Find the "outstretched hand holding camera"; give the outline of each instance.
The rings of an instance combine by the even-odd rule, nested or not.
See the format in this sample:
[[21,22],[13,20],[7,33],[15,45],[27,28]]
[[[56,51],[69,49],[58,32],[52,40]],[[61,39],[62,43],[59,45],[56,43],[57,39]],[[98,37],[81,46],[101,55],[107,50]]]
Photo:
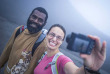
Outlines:
[[80,55],[84,60],[84,65],[90,69],[94,71],[95,71],[99,70],[104,63],[104,62],[106,58],[106,44],[105,40],[102,44],[102,46],[100,40],[98,37],[89,35],[88,37],[94,40],[95,40],[95,46],[92,51],[90,55],[84,54],[80,54]]
[[72,33],[67,36],[66,41],[68,43],[67,48],[68,49],[72,51],[79,52],[81,57],[84,59],[84,67],[79,68],[76,74],[82,74],[83,71],[84,73],[85,74],[100,74],[99,70],[104,63],[106,58],[106,44],[105,40],[101,45],[100,39],[98,37],[89,35],[87,36],[86,36],[82,34],[77,34],[72,32]]

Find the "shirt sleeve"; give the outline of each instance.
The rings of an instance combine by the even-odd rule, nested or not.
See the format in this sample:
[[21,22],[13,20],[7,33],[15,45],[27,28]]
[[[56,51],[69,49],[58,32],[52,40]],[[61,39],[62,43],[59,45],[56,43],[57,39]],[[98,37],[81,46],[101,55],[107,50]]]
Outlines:
[[9,58],[10,53],[13,45],[16,32],[17,31],[19,27],[17,27],[13,33],[11,37],[7,43],[0,57],[0,68],[2,68]]
[[62,55],[58,57],[57,62],[57,68],[58,70],[61,74],[64,73],[64,68],[65,64],[69,62],[73,62],[70,58],[64,55]]

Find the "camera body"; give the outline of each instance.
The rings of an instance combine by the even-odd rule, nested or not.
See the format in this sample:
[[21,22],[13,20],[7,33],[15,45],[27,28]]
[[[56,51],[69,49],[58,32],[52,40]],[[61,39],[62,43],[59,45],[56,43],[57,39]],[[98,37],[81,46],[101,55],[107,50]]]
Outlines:
[[71,34],[67,35],[66,40],[67,44],[68,42],[67,49],[68,49],[72,51],[73,51],[85,54],[89,54],[90,55],[92,50],[95,45],[95,40],[92,39],[86,36],[81,34],[77,34],[72,32]]

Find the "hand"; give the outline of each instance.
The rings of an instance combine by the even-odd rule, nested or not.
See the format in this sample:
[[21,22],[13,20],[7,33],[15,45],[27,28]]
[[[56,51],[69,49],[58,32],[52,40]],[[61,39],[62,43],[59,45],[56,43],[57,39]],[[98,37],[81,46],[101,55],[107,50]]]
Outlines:
[[103,65],[106,58],[106,44],[105,40],[101,46],[100,39],[98,37],[89,35],[88,37],[94,40],[95,40],[95,46],[92,51],[90,55],[82,54],[79,55],[84,59],[84,64],[89,68],[92,70],[96,71],[100,69],[102,65]]

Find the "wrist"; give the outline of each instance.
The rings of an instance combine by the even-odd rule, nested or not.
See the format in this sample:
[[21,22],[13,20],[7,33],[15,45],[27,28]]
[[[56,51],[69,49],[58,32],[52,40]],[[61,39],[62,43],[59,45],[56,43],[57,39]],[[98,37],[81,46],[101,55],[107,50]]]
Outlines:
[[[89,68],[84,65],[84,70],[92,74],[102,74],[98,71],[100,70],[95,71]],[[86,72],[84,73],[86,74]]]

